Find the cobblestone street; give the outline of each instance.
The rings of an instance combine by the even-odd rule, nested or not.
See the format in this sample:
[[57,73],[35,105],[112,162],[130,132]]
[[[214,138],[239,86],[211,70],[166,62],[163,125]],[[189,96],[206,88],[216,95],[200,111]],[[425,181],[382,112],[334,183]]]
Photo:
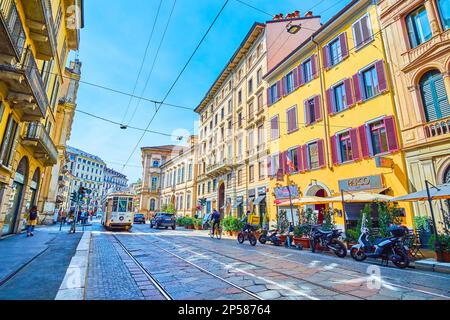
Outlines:
[[[312,253],[306,250],[301,251],[258,244],[254,248],[247,242],[240,246],[235,239],[225,237],[221,240],[210,239],[206,232],[180,229],[174,230],[155,230],[146,225],[135,225],[130,233],[104,231],[97,221],[93,226],[87,228],[90,254],[86,254],[86,277],[79,280],[83,299],[90,300],[274,300],[435,300],[450,299],[450,275],[412,269],[401,270],[391,266],[381,266],[380,262],[358,263],[349,258],[341,259],[326,253]],[[0,250],[6,252],[6,247],[27,241],[32,245],[28,251],[24,251],[24,259],[16,258],[15,265],[10,259],[3,261],[5,266],[17,271],[1,276],[0,299],[54,299],[62,282],[61,288],[70,288],[70,281],[63,277],[67,270],[80,263],[75,255],[75,249],[81,237],[81,232],[73,236],[60,231],[55,227],[39,229],[33,242],[21,235],[0,241]]]

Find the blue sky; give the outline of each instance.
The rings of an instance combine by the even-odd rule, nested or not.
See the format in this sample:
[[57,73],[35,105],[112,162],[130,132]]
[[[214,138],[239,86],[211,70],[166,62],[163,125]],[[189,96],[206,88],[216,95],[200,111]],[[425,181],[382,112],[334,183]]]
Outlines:
[[[159,0],[97,0],[85,2],[85,27],[82,31],[79,58],[82,62],[82,80],[129,93],[133,91],[134,85],[156,15]],[[243,39],[253,23],[270,20],[269,16],[246,6],[235,0],[230,0],[226,8],[167,100],[168,103],[195,108]],[[153,72],[143,96],[149,99],[161,100],[171,85],[223,4],[224,0],[177,0],[173,15]],[[69,144],[100,157],[112,168],[126,174],[132,183],[142,175],[140,147],[147,146],[179,143],[171,138],[151,133],[147,133],[126,168],[121,170],[143,132],[131,129],[122,130],[117,126],[76,112]],[[81,83],[78,95],[78,109],[119,122],[123,119],[130,97]],[[302,15],[311,8],[315,15],[321,15],[323,23],[351,1],[321,0],[244,0],[248,3],[268,13],[287,13],[299,10]],[[162,106],[149,130],[184,136],[187,132],[193,132],[197,115],[192,111]],[[154,34],[136,91],[137,96],[141,95],[174,0],[164,0]],[[155,110],[155,105],[142,100],[130,125],[141,129],[146,127]],[[127,124],[138,103],[137,99],[133,99],[126,119]]]

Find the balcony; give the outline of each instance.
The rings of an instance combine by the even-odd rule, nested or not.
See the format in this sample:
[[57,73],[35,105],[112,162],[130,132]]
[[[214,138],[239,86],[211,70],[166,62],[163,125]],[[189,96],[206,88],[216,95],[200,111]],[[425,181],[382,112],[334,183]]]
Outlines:
[[[50,0],[25,0],[21,2],[24,9],[28,27],[30,31],[30,36],[35,46],[37,58],[41,60],[49,60],[53,57],[56,57],[56,41],[51,6]],[[2,0],[8,2],[9,0]]]
[[450,137],[450,117],[440,119],[436,121],[425,124],[424,127],[425,134],[427,138],[448,137]]
[[19,60],[22,55],[24,48],[26,39],[24,29],[19,16],[18,11],[13,0],[0,0],[0,62],[8,61],[10,63]]
[[45,166],[51,166],[56,164],[57,162],[58,153],[57,150],[45,128],[41,123],[34,122],[26,123],[25,132],[23,139],[23,144],[30,147],[34,151],[34,155],[37,159],[42,160]]
[[215,177],[228,173],[232,171],[233,166],[231,161],[228,161],[226,158],[212,165],[207,166],[205,174],[209,177]]

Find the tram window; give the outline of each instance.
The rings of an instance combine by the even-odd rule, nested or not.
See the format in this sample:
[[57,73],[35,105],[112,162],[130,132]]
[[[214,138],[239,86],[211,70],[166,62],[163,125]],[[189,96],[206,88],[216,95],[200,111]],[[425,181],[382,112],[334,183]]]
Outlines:
[[120,199],[119,202],[119,208],[118,212],[127,212],[127,199]]
[[113,201],[112,212],[117,212],[118,202],[118,198],[114,197],[116,198],[113,198]]
[[133,207],[133,200],[134,199],[130,198],[128,200],[128,212],[132,212],[133,210],[132,211]]

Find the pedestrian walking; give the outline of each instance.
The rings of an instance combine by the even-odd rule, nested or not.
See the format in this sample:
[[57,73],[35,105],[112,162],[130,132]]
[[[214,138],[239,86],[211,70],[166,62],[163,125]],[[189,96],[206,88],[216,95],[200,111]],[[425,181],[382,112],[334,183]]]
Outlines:
[[75,211],[76,210],[72,209],[69,211],[68,218],[68,223],[69,223],[71,227],[70,228],[69,233],[75,233],[75,227],[76,223],[75,218]]
[[30,210],[28,214],[27,225],[27,237],[34,236],[33,232],[34,232],[35,227],[37,224],[38,215],[37,206],[33,206]]
[[67,220],[67,212],[64,210],[63,209],[61,214],[62,224],[65,224]]

